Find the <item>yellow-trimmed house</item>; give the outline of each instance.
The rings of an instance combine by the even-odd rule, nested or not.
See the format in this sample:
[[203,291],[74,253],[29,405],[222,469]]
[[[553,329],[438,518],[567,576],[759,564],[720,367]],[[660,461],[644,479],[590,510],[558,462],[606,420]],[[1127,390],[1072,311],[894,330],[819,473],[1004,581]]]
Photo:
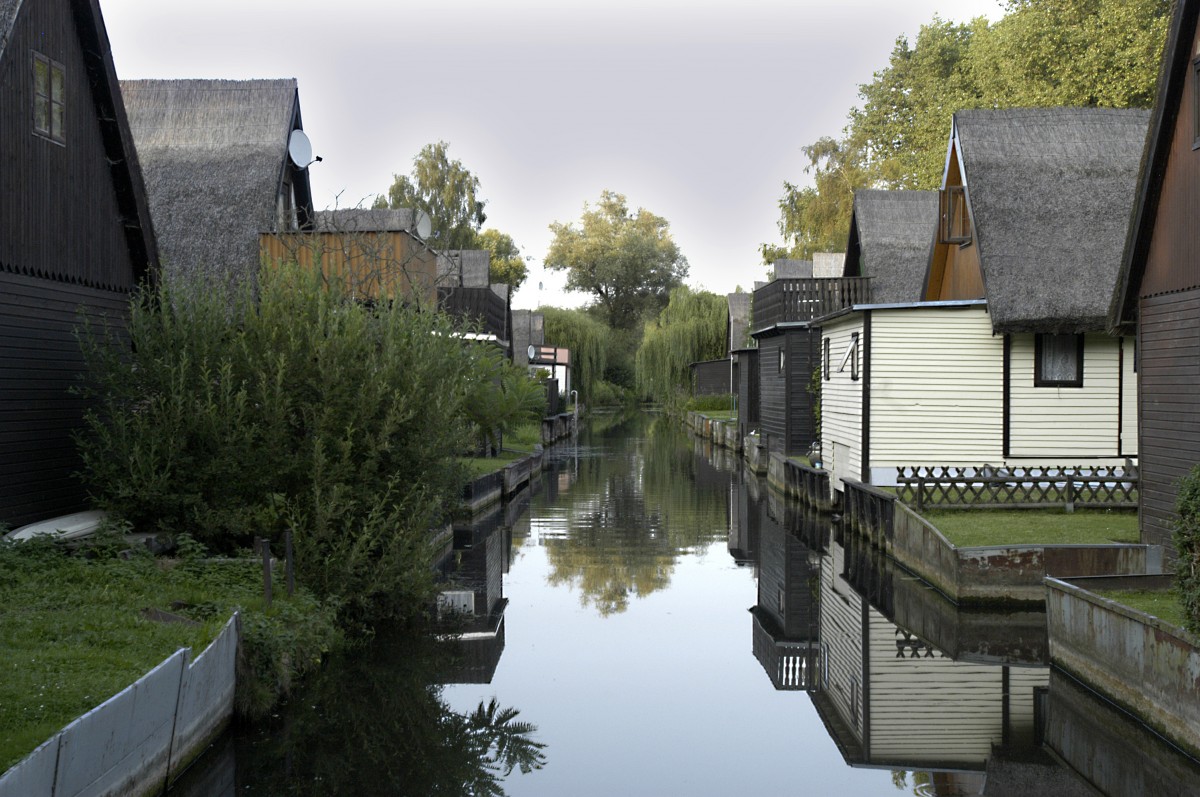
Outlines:
[[[899,467],[1052,466],[1120,465],[1138,455],[1134,340],[1106,335],[1106,314],[1120,263],[1148,116],[1139,110],[1053,108],[961,111],[954,116],[939,210],[924,232],[931,243],[919,301],[856,305],[822,320],[822,459],[838,492],[846,478],[884,486],[896,485]],[[846,260],[870,274],[875,260],[898,256],[886,246],[870,246],[871,235],[856,213]]]

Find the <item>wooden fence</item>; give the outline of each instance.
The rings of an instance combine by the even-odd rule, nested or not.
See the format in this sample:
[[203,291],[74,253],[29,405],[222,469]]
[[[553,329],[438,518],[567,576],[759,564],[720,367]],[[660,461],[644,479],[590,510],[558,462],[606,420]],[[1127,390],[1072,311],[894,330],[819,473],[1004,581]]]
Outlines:
[[1088,466],[1068,467],[1052,466],[1000,467],[984,465],[980,467],[898,467],[897,498],[921,512],[927,507],[948,508],[993,508],[1016,509],[1062,506],[1069,512],[1078,507],[1136,509],[1138,505],[1139,475],[1137,466]]

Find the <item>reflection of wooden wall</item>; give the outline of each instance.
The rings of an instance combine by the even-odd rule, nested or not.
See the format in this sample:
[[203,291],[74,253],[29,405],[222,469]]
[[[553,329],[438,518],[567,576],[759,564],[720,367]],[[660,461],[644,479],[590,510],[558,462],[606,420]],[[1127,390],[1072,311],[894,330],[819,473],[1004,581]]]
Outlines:
[[304,268],[316,268],[318,264],[327,281],[339,281],[351,297],[359,299],[397,298],[405,302],[432,308],[436,304],[437,256],[406,233],[398,231],[373,232],[264,234],[260,236],[260,248],[268,265],[294,261]]

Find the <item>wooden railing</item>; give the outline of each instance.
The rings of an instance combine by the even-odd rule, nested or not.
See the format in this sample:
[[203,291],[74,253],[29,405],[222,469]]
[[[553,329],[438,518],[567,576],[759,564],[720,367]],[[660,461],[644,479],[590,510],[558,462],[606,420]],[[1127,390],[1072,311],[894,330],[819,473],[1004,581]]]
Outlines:
[[780,323],[805,322],[869,300],[868,278],[856,277],[838,278],[793,278],[777,279],[754,291],[752,315],[752,328],[756,330],[765,329]]
[[998,467],[985,465],[980,467],[898,467],[897,498],[921,512],[925,507],[950,508],[963,507],[986,508],[1034,508],[1060,505],[1070,512],[1076,507],[1138,508],[1139,473],[1136,466],[1095,466],[1061,467],[1056,466]]
[[455,287],[438,289],[439,307],[446,313],[467,323],[477,324],[484,333],[494,335],[501,341],[508,341],[510,336],[509,309],[507,301],[488,287]]

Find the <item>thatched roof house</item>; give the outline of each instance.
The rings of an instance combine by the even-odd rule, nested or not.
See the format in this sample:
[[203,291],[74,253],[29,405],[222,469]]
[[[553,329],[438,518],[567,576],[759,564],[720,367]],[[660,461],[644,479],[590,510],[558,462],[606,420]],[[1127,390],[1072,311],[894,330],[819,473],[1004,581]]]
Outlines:
[[311,228],[313,211],[307,164],[293,164],[288,157],[289,134],[302,128],[297,83],[294,79],[272,80],[122,80],[122,93],[143,168],[165,269],[170,276],[188,275],[234,282],[253,277],[259,265],[259,233]]
[[972,246],[983,290],[981,296],[947,295],[938,257],[932,259],[925,299],[987,298],[994,332],[1082,333],[1104,329],[1113,288],[1118,275],[1127,222],[1133,203],[1137,172],[1149,118],[1146,110],[1091,108],[1042,108],[959,111],[953,118],[946,186],[949,191],[959,187],[970,227],[965,245]]
[[155,276],[157,252],[143,180],[123,106],[103,20],[96,0],[0,0],[0,209],[0,451],[0,523],[15,526],[84,509],[87,504],[84,488],[75,475],[82,467],[71,435],[80,429],[88,401],[69,392],[86,369],[74,331],[82,314],[120,327],[127,316],[130,291],[142,280]]
[[855,193],[843,277],[869,277],[870,303],[905,303],[918,301],[936,235],[938,207],[938,192],[932,191],[859,190]]

